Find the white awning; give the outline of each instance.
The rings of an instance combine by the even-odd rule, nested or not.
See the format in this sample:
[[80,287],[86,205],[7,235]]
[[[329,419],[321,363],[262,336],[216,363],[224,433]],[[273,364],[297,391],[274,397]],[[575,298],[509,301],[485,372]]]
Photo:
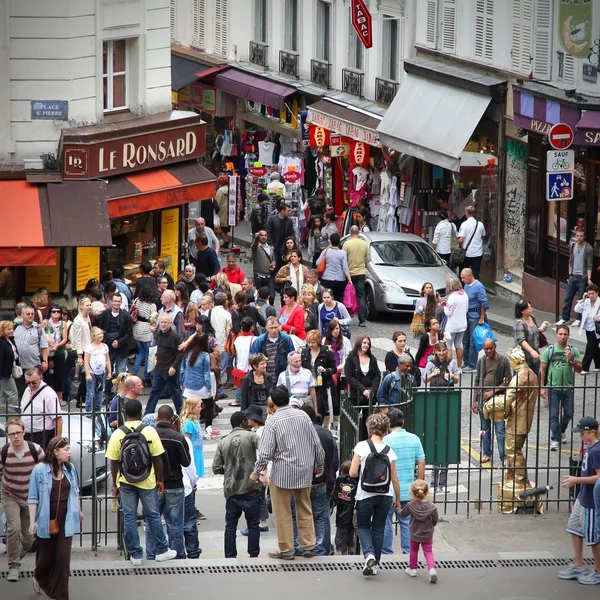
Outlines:
[[393,149],[453,171],[458,171],[460,167],[460,157],[475,128],[481,119],[491,100],[491,97],[412,74],[408,74],[377,129],[381,143]]

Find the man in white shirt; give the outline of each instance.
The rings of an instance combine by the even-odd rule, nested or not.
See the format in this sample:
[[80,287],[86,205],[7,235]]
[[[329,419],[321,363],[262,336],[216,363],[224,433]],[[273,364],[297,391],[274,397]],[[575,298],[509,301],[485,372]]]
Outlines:
[[267,186],[267,193],[272,194],[285,195],[285,184],[281,182],[281,175],[277,172],[273,172],[271,175],[271,182]]
[[480,269],[483,253],[483,239],[485,236],[485,228],[482,222],[476,220],[474,216],[476,211],[474,206],[466,206],[465,211],[466,219],[461,226],[458,235],[458,242],[466,251],[465,259],[460,268],[470,268],[473,272],[474,279],[479,279]]
[[190,256],[195,259],[197,255],[196,236],[199,234],[204,233],[208,239],[208,245],[214,249],[218,256],[220,252],[220,244],[213,230],[205,225],[205,219],[201,217],[196,220],[194,229],[189,230],[188,235],[188,243]]
[[317,411],[316,390],[315,392],[316,383],[310,370],[302,367],[302,361],[300,353],[293,351],[288,354],[288,368],[280,374],[277,381],[277,385],[282,385],[287,388],[291,396],[306,401],[309,396],[312,401],[313,406]]
[[452,250],[451,245],[453,236],[458,238],[458,233],[455,224],[449,221],[448,214],[445,210],[441,210],[437,213],[440,220],[435,228],[433,239],[431,245],[437,252],[442,259],[449,265]]
[[214,298],[214,306],[210,314],[210,321],[212,326],[215,331],[215,336],[217,344],[221,350],[221,384],[224,385],[227,380],[227,369],[229,365],[229,355],[224,349],[226,339],[228,333],[232,326],[231,314],[224,308],[227,298],[224,293],[218,292]]

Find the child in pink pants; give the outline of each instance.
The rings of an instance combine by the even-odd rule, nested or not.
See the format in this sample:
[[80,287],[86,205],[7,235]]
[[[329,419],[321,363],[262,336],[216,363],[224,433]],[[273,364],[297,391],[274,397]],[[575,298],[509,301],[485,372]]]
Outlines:
[[434,504],[428,500],[429,486],[424,480],[415,480],[411,487],[410,493],[413,499],[402,509],[397,512],[399,517],[410,517],[410,546],[409,567],[405,569],[406,574],[412,577],[417,577],[419,547],[422,547],[428,570],[431,583],[437,583],[438,578],[436,571],[432,547],[435,526],[438,522],[438,511]]

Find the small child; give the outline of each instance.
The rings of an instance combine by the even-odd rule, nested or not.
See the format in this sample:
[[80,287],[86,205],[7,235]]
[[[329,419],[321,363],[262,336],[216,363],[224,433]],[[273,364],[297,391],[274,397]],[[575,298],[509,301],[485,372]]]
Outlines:
[[343,555],[354,554],[356,533],[354,523],[354,517],[355,499],[358,483],[356,479],[350,477],[349,473],[351,465],[351,461],[344,461],[340,467],[340,473],[335,482],[333,492],[333,503],[337,506],[336,517],[336,527],[335,544],[336,550]]
[[406,574],[412,577],[417,577],[419,547],[422,546],[428,569],[431,583],[437,583],[438,578],[435,567],[435,562],[432,549],[434,529],[438,522],[438,511],[434,504],[427,499],[429,492],[429,486],[425,480],[415,480],[411,487],[410,493],[413,498],[405,507],[397,512],[399,517],[410,517],[410,548],[409,567],[405,569]]
[[181,427],[180,432],[184,435],[192,442],[194,458],[197,476],[200,478],[204,476],[204,454],[202,430],[200,424],[199,417],[202,406],[201,398],[196,397],[187,397],[185,401],[180,417]]

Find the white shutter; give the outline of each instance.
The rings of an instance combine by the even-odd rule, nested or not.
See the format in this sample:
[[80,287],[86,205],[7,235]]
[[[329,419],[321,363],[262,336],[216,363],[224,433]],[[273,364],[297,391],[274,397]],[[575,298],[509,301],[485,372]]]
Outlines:
[[476,0],[475,46],[475,56],[486,61],[493,61],[494,37],[494,0]]
[[170,0],[170,39],[173,43],[176,39],[176,0]]
[[536,5],[534,24],[535,23],[533,60],[533,75],[535,79],[544,80],[548,81],[552,79],[552,44],[553,22],[553,0],[537,0]]
[[563,73],[563,84],[571,86],[576,86],[577,82],[576,67],[577,60],[570,54],[564,54]]
[[513,71],[527,75],[531,74],[532,66],[533,40],[533,22],[534,0],[512,0],[512,33],[511,56],[511,66]]
[[215,54],[222,56],[227,57],[229,53],[228,42],[228,4],[229,0],[216,0],[215,13]]
[[442,27],[442,50],[449,53],[455,53],[456,49],[456,0],[443,0],[443,11],[442,16],[443,20]]
[[202,50],[205,49],[205,0],[193,0],[193,31],[192,46],[196,47]]
[[438,0],[427,0],[426,30],[426,46],[430,48],[437,48],[438,20]]

